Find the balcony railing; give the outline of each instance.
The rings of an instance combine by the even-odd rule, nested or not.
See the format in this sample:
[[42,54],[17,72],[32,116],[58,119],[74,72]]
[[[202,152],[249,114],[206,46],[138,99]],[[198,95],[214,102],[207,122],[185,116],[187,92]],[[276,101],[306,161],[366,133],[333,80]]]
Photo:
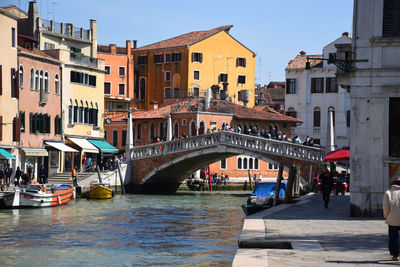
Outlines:
[[87,56],[86,56],[80,53],[70,52],[70,60],[79,64],[80,64],[96,68],[98,67],[98,60],[99,59]]
[[90,30],[85,30],[82,28],[73,27],[73,25],[68,23],[58,23],[51,20],[47,20],[41,19],[42,23],[41,28],[49,32],[53,32],[59,34],[72,37],[77,39],[90,40]]
[[191,88],[187,89],[182,89],[178,91],[176,90],[172,90],[168,92],[165,92],[165,98],[202,98],[206,97],[206,90],[196,89]]
[[40,97],[39,101],[39,105],[43,106],[47,103],[48,99],[48,93],[42,90],[41,92],[40,90],[40,94],[39,98]]

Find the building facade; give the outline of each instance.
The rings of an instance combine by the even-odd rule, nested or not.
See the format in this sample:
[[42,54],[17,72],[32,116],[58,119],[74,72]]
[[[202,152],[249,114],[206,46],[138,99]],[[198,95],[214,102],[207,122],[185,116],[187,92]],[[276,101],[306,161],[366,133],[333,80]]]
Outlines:
[[[328,109],[333,108],[334,112],[333,120],[334,122],[335,146],[339,148],[349,145],[350,136],[349,129],[350,125],[349,116],[350,110],[349,95],[347,90],[337,85],[335,74],[338,68],[326,60],[321,59],[336,59],[336,44],[351,44],[351,39],[346,32],[341,37],[324,47],[322,55],[307,55],[303,51],[294,59],[290,61],[286,69],[286,85],[285,108],[286,114],[298,118],[305,122],[293,129],[292,136],[298,135],[302,141],[308,136],[314,139],[314,143],[319,144],[324,147],[330,145],[329,132],[329,116]],[[309,58],[310,68],[306,69],[307,56]]]
[[255,54],[231,36],[228,32],[233,26],[223,26],[206,31],[198,31],[185,34],[167,40],[137,48],[132,50],[135,57],[135,71],[138,75],[135,81],[135,97],[144,100],[146,110],[150,108],[150,104],[153,100],[162,105],[164,99],[188,97],[204,97],[207,88],[214,87],[214,94],[219,95],[221,99],[227,99],[233,103],[237,103],[251,107],[254,107],[254,88]]
[[382,216],[382,202],[384,191],[388,189],[390,182],[400,175],[400,150],[398,122],[400,118],[400,63],[399,59],[400,51],[400,0],[354,0],[354,6],[353,30],[354,36],[352,44],[347,46],[337,45],[338,53],[338,58],[348,63],[346,68],[338,74],[339,83],[350,89],[350,107],[351,135],[350,153],[351,157],[350,164],[351,173],[350,196],[350,211],[353,216]]
[[10,163],[15,168],[16,161],[14,155],[18,155],[18,150],[17,148],[19,140],[18,123],[18,74],[17,51],[17,17],[1,9],[0,10],[0,37],[2,41],[0,43],[0,166],[3,167]]

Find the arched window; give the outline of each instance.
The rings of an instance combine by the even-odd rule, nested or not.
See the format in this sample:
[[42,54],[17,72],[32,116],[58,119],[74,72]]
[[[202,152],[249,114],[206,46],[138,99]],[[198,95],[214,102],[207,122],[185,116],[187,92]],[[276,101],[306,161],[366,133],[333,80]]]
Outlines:
[[40,71],[39,80],[39,91],[42,92],[44,88],[43,77],[43,71],[44,70]]
[[49,76],[47,72],[46,72],[44,76],[44,89],[46,93],[49,93]]
[[141,140],[142,136],[142,129],[141,124],[140,122],[137,126],[136,133],[136,138],[137,140]]
[[244,158],[243,161],[243,169],[246,169],[244,170],[248,169],[248,162],[247,158]]
[[254,169],[258,170],[259,168],[259,161],[256,157],[254,160]]
[[36,70],[35,75],[35,88],[33,88],[37,91],[39,91],[40,87],[39,89],[39,70]]
[[140,80],[139,84],[140,92],[140,99],[145,99],[146,91],[146,79],[142,77]]
[[315,107],[313,113],[313,127],[320,127],[321,125],[321,112],[319,107]]
[[58,94],[60,93],[59,88],[59,77],[57,73],[55,76],[55,81],[54,79],[55,83],[55,94],[59,95]]
[[22,65],[20,65],[19,70],[19,87],[22,88],[24,87],[24,69]]
[[33,90],[35,89],[35,77],[34,70],[35,69],[31,68],[30,75],[30,89]]
[[242,158],[238,157],[237,160],[237,169],[242,169]]
[[249,158],[249,169],[253,169],[253,158]]
[[206,133],[205,132],[205,123],[206,122],[202,121],[200,123],[199,131],[199,135]]
[[162,122],[159,124],[159,128],[158,131],[159,129],[159,133],[158,135],[161,140],[164,139],[164,126]]
[[150,141],[154,141],[155,137],[155,127],[153,122],[150,127]]
[[191,136],[195,136],[197,135],[196,122],[194,121],[192,121],[190,125],[190,134]]
[[179,137],[179,126],[178,122],[175,122],[174,125],[173,132],[174,130],[173,135],[173,136],[175,139]]

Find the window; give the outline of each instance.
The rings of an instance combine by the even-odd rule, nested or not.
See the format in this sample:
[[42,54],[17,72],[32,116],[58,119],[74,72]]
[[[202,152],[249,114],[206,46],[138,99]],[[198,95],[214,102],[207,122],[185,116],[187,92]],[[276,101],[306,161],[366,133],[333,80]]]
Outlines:
[[259,161],[257,158],[249,157],[238,157],[237,160],[237,169],[240,170],[248,170],[246,169],[254,170],[258,170],[259,168]]
[[158,55],[154,55],[154,62],[155,64],[159,64],[163,63],[164,59],[164,55],[162,54],[156,54]]
[[241,84],[245,84],[246,83],[246,79],[245,75],[238,75],[238,82],[236,83]]
[[109,66],[105,66],[105,75],[110,75],[111,73],[111,67]]
[[41,69],[39,77],[39,91],[42,92],[43,92],[44,87],[43,78],[43,72]]
[[336,78],[334,77],[329,77],[327,78],[326,79],[326,93],[337,93],[338,91],[338,86],[336,82]]
[[139,85],[140,93],[140,99],[145,99],[146,91],[146,80],[145,78],[141,78],[140,81]]
[[74,123],[78,122],[78,107],[79,106],[75,105],[73,111],[73,121]]
[[314,108],[313,115],[313,127],[320,127],[321,123],[321,112],[319,107],[315,107],[317,108]]
[[179,96],[180,98],[180,88],[174,88],[174,97],[178,98]]
[[84,110],[83,106],[79,106],[78,111],[78,123],[83,123],[84,119],[83,121],[84,111]]
[[45,133],[49,134],[50,133],[51,125],[51,118],[48,114],[36,113],[30,113],[30,133],[34,134],[39,133]]
[[400,128],[398,127],[398,123],[400,119],[400,98],[396,97],[398,98],[389,98],[389,144],[388,142],[389,148],[389,156],[392,157],[400,157],[400,137],[399,139],[400,132]]
[[121,67],[120,65],[119,70],[119,75],[120,77],[124,77],[125,75],[125,67]]
[[171,61],[171,53],[167,53],[169,54],[165,54],[165,63],[170,63]]
[[114,130],[112,133],[112,142],[113,146],[118,146],[118,131]]
[[181,53],[172,53],[172,62],[177,62],[181,61]]
[[199,79],[200,81],[200,71],[196,70],[194,70],[193,75],[193,79],[198,81]]
[[334,63],[336,59],[336,53],[329,53],[328,58],[328,62],[326,63],[330,64]]
[[86,85],[95,86],[96,86],[96,76],[87,74],[81,72],[71,71],[70,74],[70,82],[78,83]]
[[238,170],[242,169],[242,159],[243,158],[239,157],[237,159],[237,169],[240,169]]
[[96,76],[90,75],[89,76],[89,85],[94,86],[96,86]]
[[202,53],[194,52],[192,54],[192,62],[197,62],[201,63],[203,59],[203,55]]
[[119,95],[125,95],[125,84],[119,84]]
[[73,110],[72,105],[69,105],[68,110],[68,123],[71,124],[73,123],[73,119],[72,121],[73,115]]
[[44,45],[44,50],[51,50],[55,49],[55,45],[51,43],[45,42]]
[[55,94],[59,95],[60,93],[59,78],[58,74],[56,74],[55,77]]
[[127,132],[126,130],[122,130],[122,146],[126,146]]
[[279,168],[280,167],[276,164],[274,164],[268,163],[268,170],[278,170]]
[[246,58],[240,58],[239,56],[236,60],[236,67],[246,67]]
[[248,168],[248,158],[243,158],[243,169],[247,170]]
[[110,95],[111,93],[111,83],[109,82],[104,82],[104,94],[106,95]]
[[225,170],[226,168],[227,163],[226,165],[226,159],[224,159],[220,161],[220,169],[221,169]]
[[383,23],[382,36],[385,37],[400,37],[400,0],[384,0],[383,17]]
[[186,119],[182,119],[182,126],[186,126],[187,124],[187,120]]
[[22,88],[24,87],[24,69],[22,65],[20,65],[19,70],[19,87]]
[[254,164],[254,169],[257,170],[259,169],[259,160],[256,158],[255,157]]
[[168,88],[164,88],[164,97],[167,98],[171,98],[171,88],[167,87]]
[[84,110],[84,123],[87,124],[89,123],[89,107],[85,107]]
[[323,93],[324,91],[324,78],[311,78],[311,93]]
[[47,72],[46,72],[44,76],[44,91],[47,93],[49,93],[49,76]]
[[169,71],[165,71],[165,81],[169,82],[171,79],[171,72]]
[[136,137],[137,140],[141,140],[142,134],[142,129],[141,124],[140,122],[137,126]]
[[198,87],[193,87],[193,97],[200,97],[200,88]]
[[19,115],[21,122],[21,132],[25,132],[25,112],[21,111],[20,111]]
[[253,158],[249,158],[249,169],[253,169],[253,162],[254,162]]
[[33,90],[35,89],[35,77],[34,70],[35,69],[31,68],[30,75],[30,89]]
[[11,29],[11,46],[14,48],[16,48],[16,30],[13,26]]
[[152,123],[150,127],[150,134],[149,138],[150,136],[150,141],[154,141],[155,137],[155,127],[153,123]]
[[14,98],[18,98],[18,94],[19,90],[18,85],[18,74],[16,69],[15,68],[11,68],[11,97]]
[[350,110],[347,110],[346,113],[346,127],[349,128],[350,126]]
[[147,56],[138,56],[138,64],[141,65],[146,65],[147,63]]
[[61,118],[57,115],[54,120],[55,129],[54,127],[55,133],[56,135],[60,135],[61,133]]
[[297,113],[293,107],[291,107],[287,110],[289,111],[286,111],[286,115],[289,116],[296,118],[297,118]]
[[287,79],[286,82],[286,94],[295,94],[297,93],[296,88],[296,79]]
[[39,91],[40,87],[39,89],[39,70],[36,70],[35,75],[35,85],[34,89],[37,91]]
[[228,80],[228,74],[222,73],[219,75],[219,82],[221,83],[229,81]]

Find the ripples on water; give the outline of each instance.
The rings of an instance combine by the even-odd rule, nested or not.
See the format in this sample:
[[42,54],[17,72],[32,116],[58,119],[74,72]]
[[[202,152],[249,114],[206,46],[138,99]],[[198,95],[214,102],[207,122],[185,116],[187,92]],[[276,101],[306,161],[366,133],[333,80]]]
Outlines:
[[84,199],[74,200],[64,206],[52,208],[12,210],[0,210],[0,266],[123,266],[166,265],[170,266],[195,265],[230,265],[237,247],[237,240],[242,226],[243,216],[240,205],[245,202],[246,197],[222,195],[213,195],[207,196],[178,194],[173,196],[119,195],[110,200],[91,201]]

